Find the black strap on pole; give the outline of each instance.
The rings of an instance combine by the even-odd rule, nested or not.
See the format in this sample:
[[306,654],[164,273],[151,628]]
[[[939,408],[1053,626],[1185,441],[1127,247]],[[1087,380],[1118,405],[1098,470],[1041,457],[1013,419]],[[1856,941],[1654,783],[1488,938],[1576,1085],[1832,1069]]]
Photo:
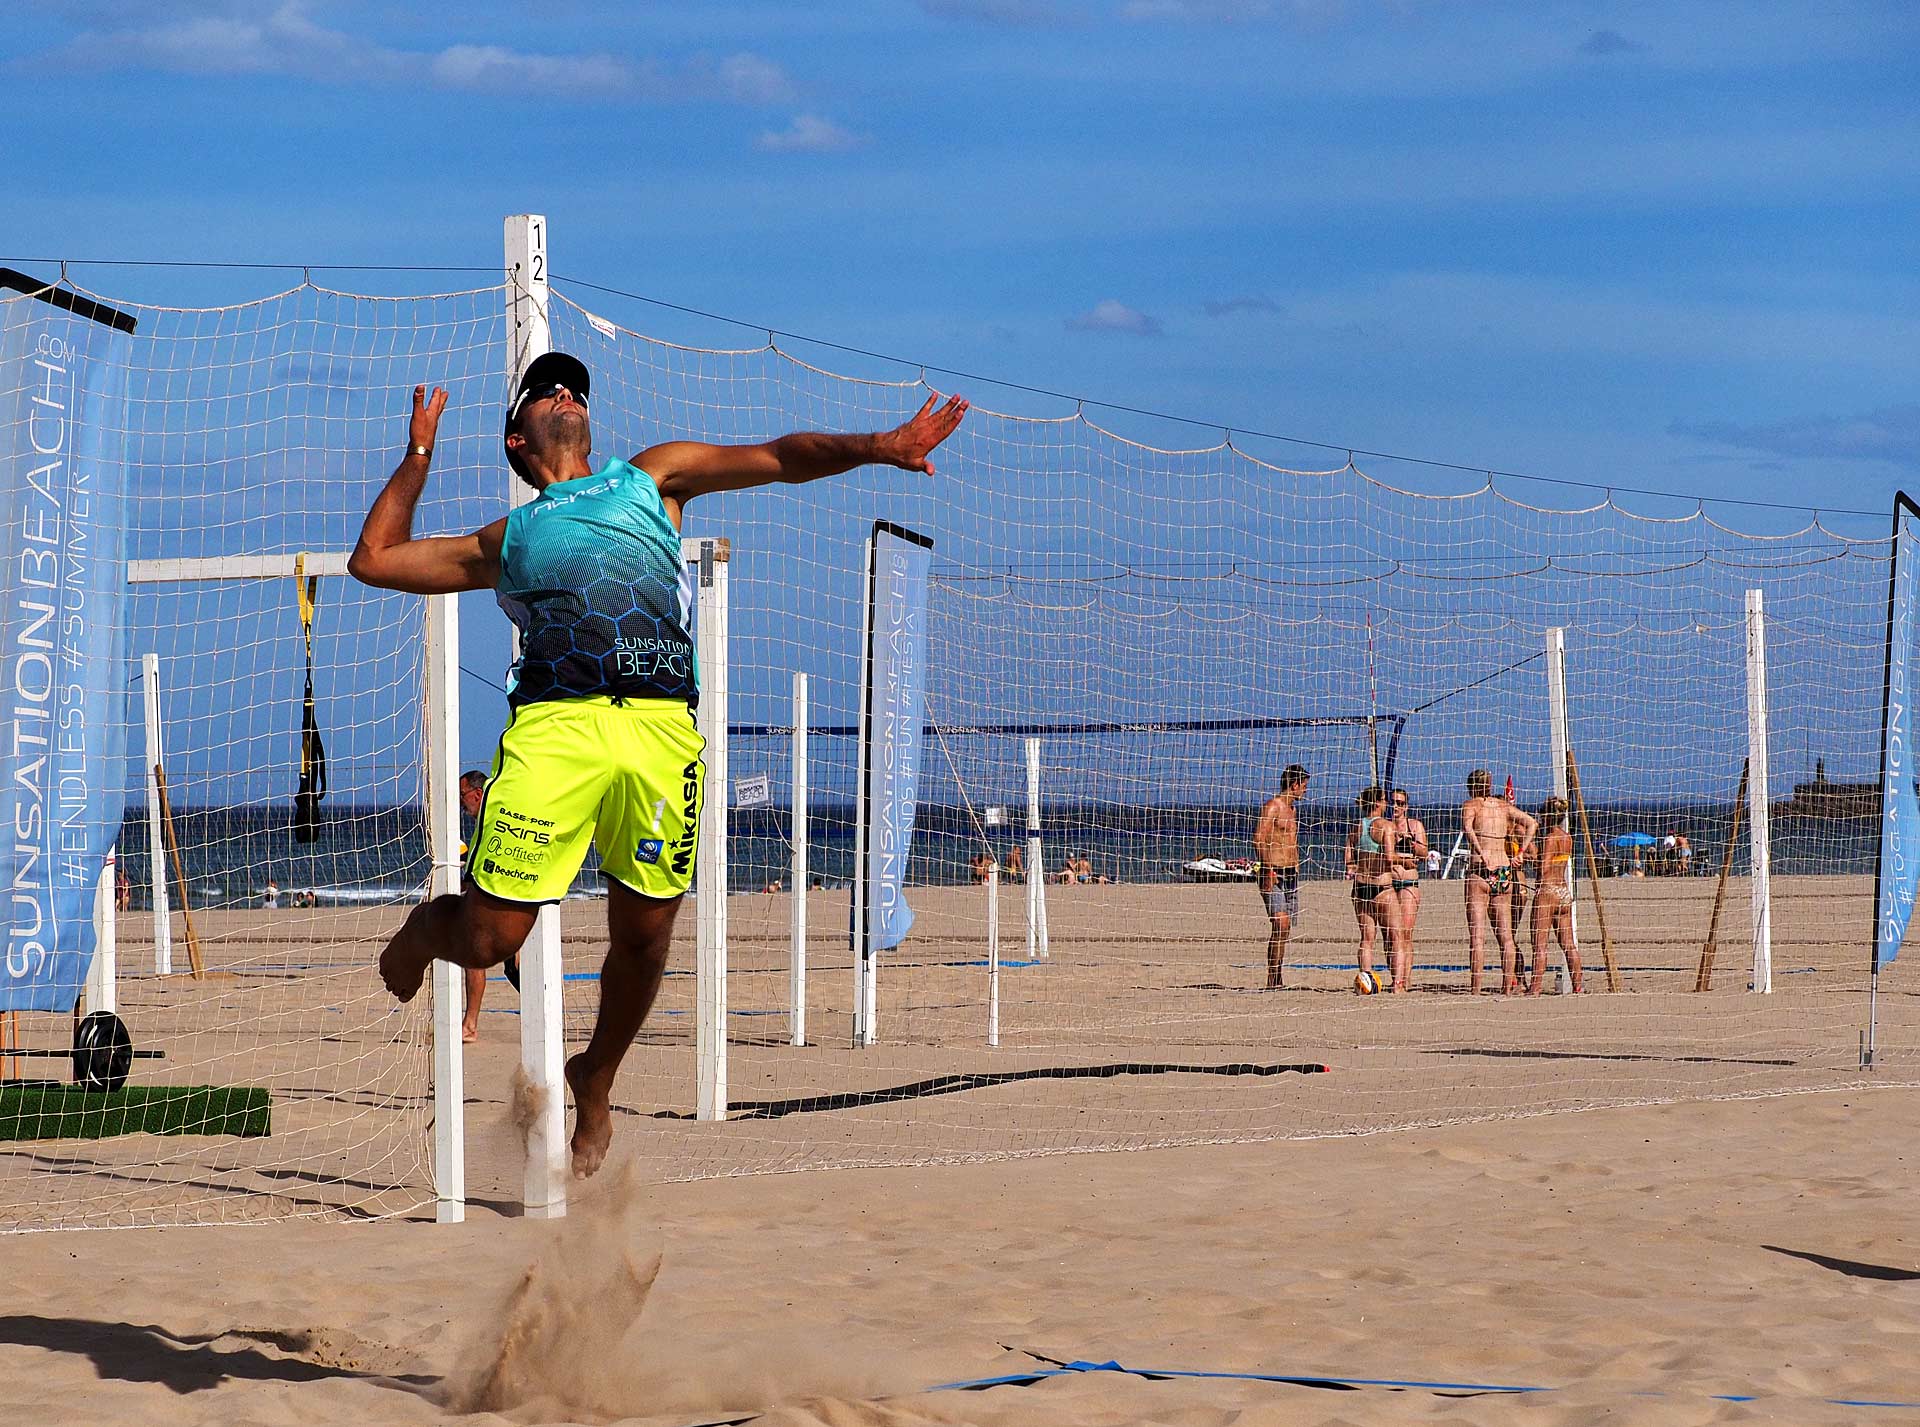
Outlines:
[[317,721],[313,675],[313,623],[317,590],[317,576],[305,574],[304,555],[296,555],[294,575],[305,648],[305,682],[301,732],[299,785],[294,804],[293,838],[296,843],[311,843],[318,839],[319,803],[327,794],[326,752]]

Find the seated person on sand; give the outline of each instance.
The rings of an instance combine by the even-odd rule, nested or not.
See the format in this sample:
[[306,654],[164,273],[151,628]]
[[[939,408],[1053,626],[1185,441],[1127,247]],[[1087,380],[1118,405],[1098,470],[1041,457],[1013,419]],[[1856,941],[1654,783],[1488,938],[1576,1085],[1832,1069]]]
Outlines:
[[970,860],[971,881],[976,884],[986,883],[994,866],[994,860],[990,854],[983,852],[977,854]]
[[1047,881],[1057,884],[1071,885],[1079,881],[1077,853],[1069,853],[1059,870],[1047,876]]
[[1023,856],[1018,844],[1010,847],[1003,864],[1003,874],[1007,880],[1022,880],[1025,876]]
[[1083,853],[1070,861],[1070,865],[1078,881],[1084,884],[1108,884],[1112,880],[1104,876],[1096,875],[1089,858]]

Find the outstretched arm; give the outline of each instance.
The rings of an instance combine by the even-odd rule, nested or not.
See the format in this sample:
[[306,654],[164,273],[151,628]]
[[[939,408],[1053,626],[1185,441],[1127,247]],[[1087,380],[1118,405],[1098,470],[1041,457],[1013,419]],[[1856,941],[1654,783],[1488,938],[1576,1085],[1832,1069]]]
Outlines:
[[415,386],[409,429],[409,449],[370,508],[347,568],[352,576],[370,586],[427,594],[489,588],[497,583],[504,519],[464,536],[413,538],[411,530],[412,519],[426,479],[439,420],[449,394],[437,386],[429,397],[424,385]]
[[936,408],[938,396],[930,396],[913,418],[888,432],[846,435],[808,432],[794,433],[758,445],[726,446],[684,441],[662,443],[636,455],[631,463],[652,476],[672,514],[697,495],[777,483],[805,483],[872,463],[933,474],[930,453],[953,433],[970,407],[964,397],[952,397]]

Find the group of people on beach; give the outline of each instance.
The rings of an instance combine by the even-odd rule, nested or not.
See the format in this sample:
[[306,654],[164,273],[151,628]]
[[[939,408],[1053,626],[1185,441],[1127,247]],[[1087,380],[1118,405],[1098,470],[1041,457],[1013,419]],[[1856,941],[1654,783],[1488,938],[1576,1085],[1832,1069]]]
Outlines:
[[[1465,890],[1468,930],[1469,991],[1481,992],[1489,933],[1498,947],[1502,995],[1539,994],[1546,988],[1549,943],[1559,941],[1575,992],[1582,991],[1582,969],[1573,929],[1572,843],[1565,799],[1548,798],[1536,818],[1507,797],[1494,795],[1490,771],[1477,768],[1468,774],[1460,819],[1467,855]],[[1433,853],[1424,822],[1412,815],[1407,790],[1375,785],[1360,792],[1345,844],[1344,862],[1359,938],[1357,962],[1365,985],[1374,985],[1376,945],[1385,951],[1388,989],[1398,994],[1410,990],[1413,946],[1422,900],[1421,879]],[[1283,989],[1286,946],[1300,915],[1300,855],[1297,805],[1312,778],[1307,768],[1295,763],[1283,769],[1280,790],[1262,809],[1253,837],[1260,892],[1270,921],[1266,988]],[[1515,932],[1531,906],[1531,967],[1521,964]]]
[[[1048,882],[1065,885],[1086,884],[1109,884],[1112,878],[1096,872],[1090,859],[1084,852],[1072,851],[1067,857],[1060,868],[1045,877]],[[972,857],[969,874],[975,884],[985,884],[996,867],[992,854],[983,851]],[[1009,848],[1005,862],[1000,868],[1002,879],[1010,881],[1025,877],[1024,859],[1017,846]]]

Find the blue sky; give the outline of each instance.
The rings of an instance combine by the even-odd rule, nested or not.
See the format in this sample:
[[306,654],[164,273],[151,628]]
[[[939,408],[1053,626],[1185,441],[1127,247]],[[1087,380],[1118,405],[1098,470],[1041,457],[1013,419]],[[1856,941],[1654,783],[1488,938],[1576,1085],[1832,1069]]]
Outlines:
[[[404,15],[362,0],[45,0],[0,39],[0,125],[11,159],[0,258],[51,276],[44,258],[498,268],[502,214],[547,214],[556,274],[957,370],[1250,430],[1608,486],[1879,513],[1897,486],[1920,484],[1920,115],[1912,101],[1920,12],[1903,3],[1447,4],[1408,0],[855,0],[829,7],[735,2],[421,6]],[[145,302],[229,302],[287,287],[288,273],[75,267],[87,287]],[[752,333],[630,302],[618,319],[649,333],[706,345],[752,345]],[[431,274],[325,273],[329,285],[392,293],[494,281]],[[1479,476],[1368,459],[1367,470],[1416,490],[1466,490]],[[998,410],[1055,415],[1059,399],[945,378]],[[1206,445],[1217,435],[1105,411],[1103,426],[1177,444]],[[1336,466],[1345,454],[1265,442],[1261,453],[1286,465]],[[1720,510],[1746,530],[1798,529],[1803,514]],[[836,370],[879,371],[874,362],[782,341]],[[1549,504],[1589,504],[1577,489],[1505,484]],[[1630,496],[1622,504],[1665,513],[1691,503]],[[1885,529],[1878,515],[1829,523],[1861,534]]]
[[[319,263],[494,265],[501,214],[541,210],[553,223],[556,271],[748,320],[1021,382],[1271,432],[1571,479],[1879,510],[1920,459],[1914,352],[1920,349],[1920,117],[1911,101],[1920,18],[1909,4],[1647,3],[1440,4],[1411,0],[854,0],[831,7],[730,3],[421,6],[409,15],[360,0],[51,0],[8,29],[0,117],[13,155],[0,249],[9,255]],[[147,296],[247,289],[236,276],[93,270],[89,285]],[[660,334],[720,341],[735,333],[652,312]]]

